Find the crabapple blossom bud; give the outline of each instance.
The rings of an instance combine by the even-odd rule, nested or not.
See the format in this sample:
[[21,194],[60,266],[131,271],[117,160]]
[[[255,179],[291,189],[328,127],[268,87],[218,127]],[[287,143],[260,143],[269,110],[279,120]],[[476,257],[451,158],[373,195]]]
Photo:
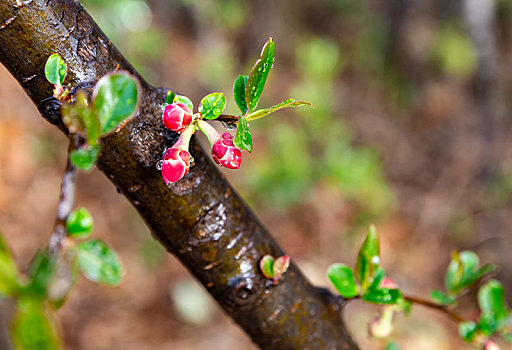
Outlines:
[[185,104],[179,103],[173,103],[166,106],[163,113],[162,118],[163,124],[169,129],[181,133],[189,126],[193,119],[193,115],[191,110]]
[[397,283],[391,278],[387,277],[384,277],[380,283],[380,288],[393,289],[397,289],[398,287]]
[[182,178],[188,173],[190,166],[190,153],[186,150],[176,147],[171,147],[165,151],[163,157],[163,161],[161,171],[164,180],[166,184],[173,183],[178,181]]
[[495,342],[492,340],[487,340],[483,345],[483,350],[500,350],[500,346]]
[[214,161],[218,164],[231,169],[238,169],[241,164],[241,150],[234,145],[233,140],[233,136],[226,131],[213,145],[212,150],[212,154]]

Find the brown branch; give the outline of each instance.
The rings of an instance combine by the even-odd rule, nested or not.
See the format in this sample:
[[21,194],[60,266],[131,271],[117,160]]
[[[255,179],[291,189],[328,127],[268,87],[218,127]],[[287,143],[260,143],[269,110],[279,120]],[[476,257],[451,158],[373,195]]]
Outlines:
[[466,319],[454,311],[450,309],[447,305],[438,304],[434,302],[424,299],[416,297],[404,295],[404,299],[409,302],[427,307],[441,312],[448,316],[453,320],[458,323],[465,321]]
[[103,75],[118,68],[127,70],[139,78],[142,88],[141,104],[136,117],[117,133],[102,140],[102,151],[98,163],[99,168],[138,210],[156,238],[188,268],[230,316],[243,328],[256,344],[265,349],[357,349],[340,318],[344,301],[323,289],[312,286],[293,262],[279,285],[273,285],[258,270],[258,261],[263,255],[283,256],[283,251],[227,182],[196,142],[191,142],[191,152],[195,160],[188,175],[178,182],[166,187],[155,164],[160,158],[166,143],[173,143],[176,135],[168,135],[162,125],[160,105],[165,100],[166,90],[151,87],[121,55],[76,0],[33,0],[18,8],[16,0],[0,1],[0,23],[15,17],[6,27],[0,30],[0,60],[22,86],[41,112],[44,118],[66,132],[60,114],[58,101],[51,99],[52,87],[44,78],[44,64],[51,53],[58,52],[68,64],[67,84],[75,85],[95,82]]

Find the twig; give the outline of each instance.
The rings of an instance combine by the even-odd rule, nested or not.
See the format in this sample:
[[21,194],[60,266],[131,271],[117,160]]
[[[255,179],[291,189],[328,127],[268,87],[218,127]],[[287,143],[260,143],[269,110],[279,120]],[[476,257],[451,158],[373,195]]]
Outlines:
[[62,179],[56,218],[52,234],[51,235],[48,246],[50,256],[56,257],[62,247],[67,234],[66,233],[66,220],[73,207],[75,190],[75,182],[77,170],[75,166],[69,161],[69,154],[78,146],[78,137],[75,135],[70,135],[70,140],[68,150],[68,154],[67,165]]
[[454,311],[450,310],[448,306],[446,305],[438,304],[434,302],[416,297],[404,295],[404,299],[414,304],[422,305],[423,306],[440,311],[448,316],[458,323],[465,321],[466,319]]

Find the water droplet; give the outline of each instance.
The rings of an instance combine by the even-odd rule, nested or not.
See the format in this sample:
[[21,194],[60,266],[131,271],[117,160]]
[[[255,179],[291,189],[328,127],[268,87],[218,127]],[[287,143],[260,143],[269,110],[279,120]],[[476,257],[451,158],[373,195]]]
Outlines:
[[195,161],[193,157],[191,155],[189,160],[191,164],[192,163]]
[[220,115],[222,111],[221,110],[220,108],[215,108],[214,107],[213,112],[215,115]]
[[224,127],[228,130],[234,130],[236,129],[236,125],[228,123],[229,122],[221,122]]
[[215,102],[211,105],[216,106],[218,104]]
[[157,162],[156,165],[157,170],[162,170],[163,165],[163,161],[161,160]]
[[262,68],[260,67],[258,67],[258,71],[261,72]]
[[254,92],[256,90],[256,86],[252,86],[253,87],[251,88]]

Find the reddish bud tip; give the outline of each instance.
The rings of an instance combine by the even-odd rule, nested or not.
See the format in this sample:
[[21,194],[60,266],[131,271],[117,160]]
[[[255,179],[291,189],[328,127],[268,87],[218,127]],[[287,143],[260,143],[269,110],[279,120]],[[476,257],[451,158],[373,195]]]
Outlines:
[[185,105],[181,103],[173,103],[166,106],[163,113],[162,118],[163,124],[169,129],[181,133],[189,126],[193,119],[193,115],[191,110]]
[[185,150],[179,148],[175,148],[171,147],[165,151],[163,158],[163,162],[161,171],[164,180],[166,184],[173,183],[178,181],[182,178],[188,173],[190,166],[190,159],[191,157],[189,152]]
[[383,278],[380,284],[380,288],[393,289],[397,289],[398,287],[397,283],[391,278],[390,278],[386,276],[386,277]]
[[231,169],[238,169],[241,164],[241,150],[234,145],[233,140],[233,136],[227,132],[225,132],[218,141],[216,141],[212,148],[212,154],[214,161],[218,164]]
[[484,344],[483,346],[483,350],[500,350],[500,346],[495,342],[491,340],[487,340]]

